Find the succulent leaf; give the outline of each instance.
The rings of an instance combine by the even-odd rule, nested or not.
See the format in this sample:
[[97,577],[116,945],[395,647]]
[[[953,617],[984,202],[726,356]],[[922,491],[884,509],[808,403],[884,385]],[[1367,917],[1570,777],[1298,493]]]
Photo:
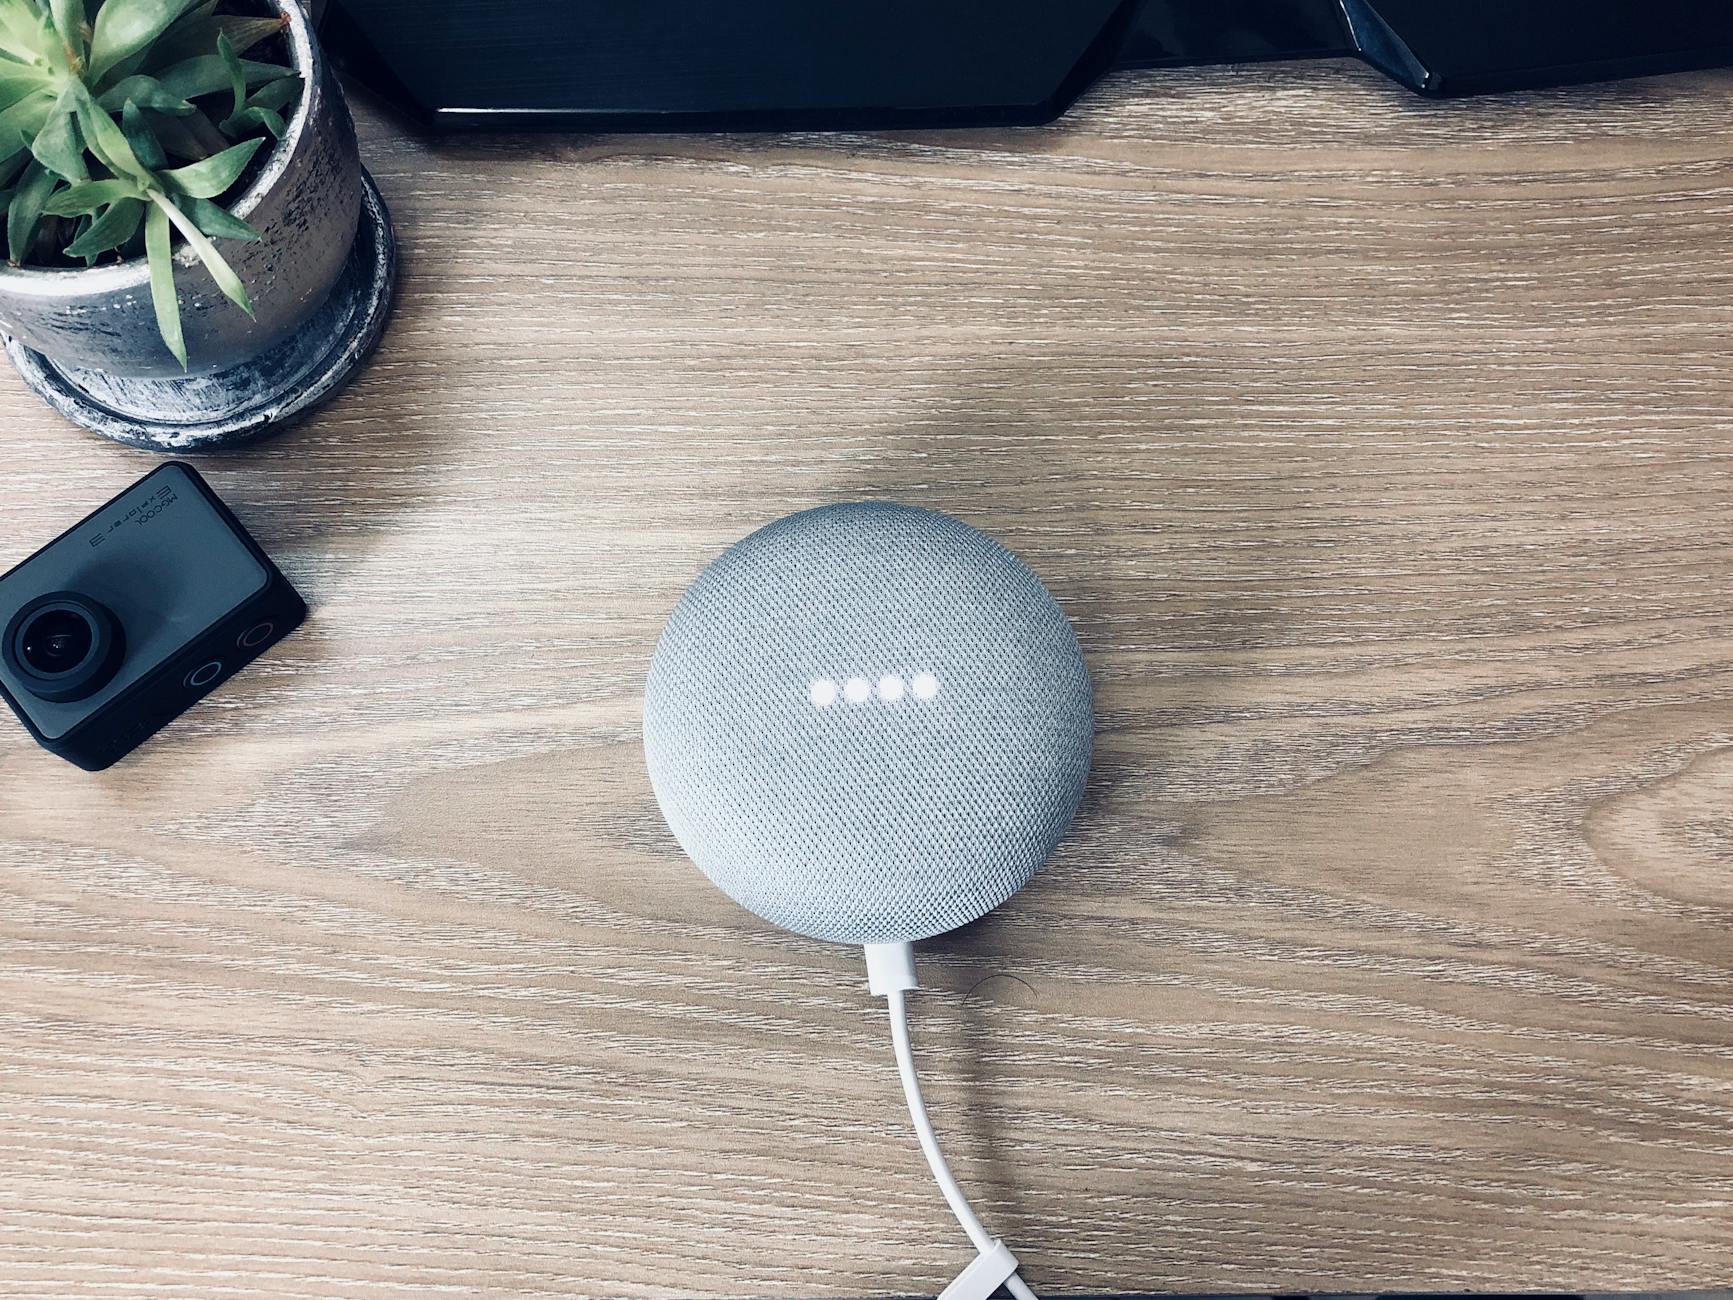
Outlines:
[[44,91],[50,83],[44,75],[34,70],[22,67],[14,71],[0,64],[0,109],[7,108],[32,94]]
[[165,196],[153,195],[153,201],[169,218],[204,265],[221,291],[251,317],[254,313],[254,308],[245,286],[221,254],[194,222]]
[[223,15],[215,18],[215,22],[238,54],[243,54],[261,42],[284,31],[289,24],[286,16],[259,18]]
[[[9,187],[32,157],[21,138],[14,146],[0,146],[0,190]],[[0,203],[0,210],[4,209],[4,203]],[[6,152],[10,147],[11,153]]]
[[194,222],[203,233],[214,238],[228,238],[243,242],[259,242],[263,237],[255,228],[210,200],[183,196],[176,203]]
[[44,204],[43,211],[49,215],[72,217],[94,213],[99,209],[128,197],[140,197],[140,189],[129,182],[115,179],[105,179],[74,184],[62,189]]
[[213,15],[217,0],[204,0],[186,11],[147,51],[142,64],[147,70],[155,68],[214,49],[215,20]]
[[240,138],[255,128],[263,128],[274,138],[280,140],[285,135],[286,125],[281,115],[271,109],[249,106],[227,119],[220,126],[232,138]]
[[146,205],[143,200],[135,197],[124,197],[109,205],[66,250],[69,255],[87,259],[94,259],[107,252],[121,248],[135,238],[143,219]]
[[22,175],[7,209],[7,236],[10,261],[20,265],[28,255],[46,204],[54,189],[61,184],[59,177],[33,159]]
[[202,143],[200,135],[194,133],[189,124],[196,121],[208,121],[200,114],[184,117],[172,116],[146,110],[144,114],[156,138],[169,156],[187,161],[196,161],[210,155],[212,151]]
[[188,362],[174,278],[169,220],[162,206],[153,202],[146,212],[144,221],[147,259],[149,267],[152,298],[159,331],[167,347],[185,370]]
[[[229,73],[220,55],[210,54],[189,58],[153,74],[165,90],[181,99],[188,100],[221,91],[229,86]],[[243,60],[242,68],[248,87],[299,75],[292,69],[274,64]]]
[[122,130],[135,155],[144,167],[153,171],[167,167],[167,158],[162,146],[146,120],[143,113],[135,102],[128,100],[124,106],[122,118]]
[[56,100],[51,92],[45,90],[28,96],[0,112],[0,139],[18,142],[17,148],[28,148],[29,142],[40,130],[55,106]]
[[24,63],[56,67],[54,52],[60,44],[45,13],[33,6],[12,1],[0,4],[0,41]]
[[110,113],[120,111],[128,100],[136,103],[139,107],[176,115],[185,115],[195,111],[195,107],[182,96],[173,93],[156,78],[145,74],[135,74],[124,79],[103,93],[99,100],[100,105]]
[[254,138],[228,148],[211,157],[187,166],[163,172],[162,179],[174,190],[192,197],[209,198],[223,193],[234,183],[263,142],[261,138]]
[[98,78],[121,62],[141,53],[187,10],[189,0],[105,0],[94,21],[89,64],[90,75]]
[[134,152],[122,129],[82,88],[78,87],[81,98],[78,111],[86,142],[91,151],[112,172],[141,180],[148,179],[150,173]]
[[224,65],[232,102],[229,117],[233,118],[239,115],[246,105],[247,89],[245,73],[240,60],[226,34],[219,31],[217,38],[218,53]]
[[220,153],[232,143],[224,136],[208,113],[202,110],[182,120],[199,146],[199,152],[191,156],[194,161]]
[[87,22],[83,0],[52,0],[51,5],[52,20],[57,33],[70,52],[76,55],[75,63],[82,64],[84,60]]
[[286,109],[299,97],[302,87],[301,79],[297,78],[281,79],[265,84],[253,93],[249,101],[250,106],[270,109],[281,112]]
[[84,143],[80,136],[75,118],[75,98],[69,91],[55,104],[32,142],[32,153],[39,162],[58,175],[72,182],[87,181],[89,174],[84,158]]

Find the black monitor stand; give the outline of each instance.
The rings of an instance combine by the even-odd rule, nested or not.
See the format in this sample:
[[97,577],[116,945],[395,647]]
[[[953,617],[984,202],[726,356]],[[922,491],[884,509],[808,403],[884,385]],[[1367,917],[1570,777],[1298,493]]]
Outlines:
[[1416,92],[1441,97],[1733,63],[1733,4],[1726,0],[991,0],[456,0],[329,0],[322,23],[327,44],[350,71],[429,127],[588,130],[862,129],[1044,122],[1059,115],[1098,77],[1117,68],[1357,55]]

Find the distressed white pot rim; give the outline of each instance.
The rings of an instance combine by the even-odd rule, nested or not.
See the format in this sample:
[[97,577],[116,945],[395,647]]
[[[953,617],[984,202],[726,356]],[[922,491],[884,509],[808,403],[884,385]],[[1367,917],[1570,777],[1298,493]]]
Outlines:
[[[245,221],[269,192],[281,181],[307,122],[311,98],[305,89],[313,64],[309,17],[298,0],[268,0],[269,5],[290,19],[285,31],[291,46],[291,67],[302,77],[304,85],[282,139],[276,142],[261,172],[228,211]],[[145,258],[135,258],[116,264],[83,268],[14,267],[0,260],[0,291],[23,298],[58,298],[69,292],[102,293],[142,288],[149,282],[149,265]],[[174,252],[176,264],[190,268],[200,263],[195,252],[183,242]]]

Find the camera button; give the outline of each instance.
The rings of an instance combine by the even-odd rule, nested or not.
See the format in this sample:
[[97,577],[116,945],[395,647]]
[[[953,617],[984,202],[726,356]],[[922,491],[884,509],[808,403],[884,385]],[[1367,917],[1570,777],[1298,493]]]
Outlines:
[[222,660],[211,660],[190,671],[184,679],[184,683],[188,688],[198,689],[209,685],[221,675],[224,666]]
[[267,620],[259,623],[243,632],[237,640],[238,647],[244,649],[254,648],[264,643],[275,632],[275,623]]

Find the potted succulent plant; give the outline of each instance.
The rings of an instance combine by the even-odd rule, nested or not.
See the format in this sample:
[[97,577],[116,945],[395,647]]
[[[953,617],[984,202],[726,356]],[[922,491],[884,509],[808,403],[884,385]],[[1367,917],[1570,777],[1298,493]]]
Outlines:
[[111,437],[164,450],[185,451],[243,440],[305,409],[340,386],[376,342],[389,307],[395,250],[383,204],[359,164],[352,121],[297,0],[0,0],[0,194],[7,265],[0,267],[0,325],[10,355],[31,387],[71,418]]

